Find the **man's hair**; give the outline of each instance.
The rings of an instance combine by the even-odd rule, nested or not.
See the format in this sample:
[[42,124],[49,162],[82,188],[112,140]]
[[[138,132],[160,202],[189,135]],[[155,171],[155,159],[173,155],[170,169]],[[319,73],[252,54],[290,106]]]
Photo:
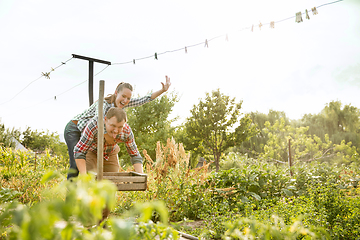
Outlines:
[[127,121],[127,117],[126,112],[122,109],[115,107],[111,107],[106,114],[106,118],[109,119],[115,116],[118,122],[120,122],[124,120],[125,120],[125,122]]

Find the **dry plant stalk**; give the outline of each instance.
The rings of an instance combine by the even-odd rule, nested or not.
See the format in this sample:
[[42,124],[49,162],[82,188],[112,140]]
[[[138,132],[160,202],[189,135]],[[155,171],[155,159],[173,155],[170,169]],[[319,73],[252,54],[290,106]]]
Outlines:
[[[189,164],[190,154],[186,154],[185,150],[182,143],[176,144],[174,138],[168,138],[165,146],[158,141],[156,148],[156,163],[151,159],[146,150],[142,151],[147,161],[146,169],[147,169],[149,174],[154,173],[157,175],[154,178],[158,184],[159,183],[166,178],[168,174],[172,174],[172,179],[168,178],[172,181],[177,178],[183,178],[182,180],[186,181],[188,179],[200,179],[203,184],[206,177],[208,169],[210,163],[203,166],[199,168],[192,170],[189,168]],[[154,168],[151,166],[155,166]]]

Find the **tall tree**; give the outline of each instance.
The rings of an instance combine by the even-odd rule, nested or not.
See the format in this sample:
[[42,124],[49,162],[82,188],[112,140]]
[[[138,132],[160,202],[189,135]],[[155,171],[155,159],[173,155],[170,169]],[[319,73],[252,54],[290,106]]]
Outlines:
[[248,114],[251,121],[251,125],[254,129],[254,134],[252,134],[250,139],[241,143],[241,145],[237,145],[233,150],[244,154],[248,154],[249,156],[254,158],[258,157],[259,153],[263,152],[264,147],[268,140],[268,134],[264,132],[265,125],[266,121],[273,125],[277,120],[283,119],[285,125],[290,125],[290,120],[286,116],[285,112],[281,111],[277,111],[270,109],[268,114],[257,112],[252,112]]
[[308,126],[309,128],[308,134],[314,134],[324,140],[325,134],[328,134],[331,141],[335,143],[340,144],[344,139],[346,143],[348,142],[352,142],[352,145],[360,149],[360,110],[355,107],[350,105],[346,105],[343,107],[340,101],[332,101],[326,105],[322,111],[318,114],[305,114],[301,120],[301,126]]
[[246,134],[247,129],[243,129],[244,125],[238,126],[235,128],[237,124],[240,124],[240,110],[242,105],[242,101],[238,102],[235,102],[235,98],[231,98],[221,93],[219,89],[218,89],[210,94],[206,93],[205,99],[200,101],[198,105],[194,105],[191,111],[192,116],[188,118],[185,124],[186,132],[193,140],[193,141],[198,143],[198,149],[202,144],[205,150],[205,151],[213,155],[217,172],[219,169],[219,160],[222,153],[230,147],[236,145],[236,140],[241,141],[245,139],[241,134]]

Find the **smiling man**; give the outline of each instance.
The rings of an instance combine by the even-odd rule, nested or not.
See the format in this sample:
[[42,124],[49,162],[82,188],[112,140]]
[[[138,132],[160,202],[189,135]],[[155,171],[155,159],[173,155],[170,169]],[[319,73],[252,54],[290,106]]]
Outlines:
[[[118,159],[118,152],[120,150],[116,143],[124,142],[131,159],[133,165],[136,172],[143,173],[142,168],[142,158],[137,148],[131,128],[126,122],[126,113],[122,108],[111,107],[104,118],[104,160],[103,172],[118,172],[120,167]],[[81,175],[91,171],[97,171],[97,148],[98,126],[97,117],[93,117],[89,122],[82,133],[79,141],[74,148],[74,155],[77,167]]]

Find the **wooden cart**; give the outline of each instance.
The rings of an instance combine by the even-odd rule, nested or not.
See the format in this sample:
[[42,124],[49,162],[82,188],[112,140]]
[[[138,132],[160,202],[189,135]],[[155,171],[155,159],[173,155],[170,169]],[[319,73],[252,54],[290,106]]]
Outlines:
[[97,158],[97,180],[107,179],[113,182],[117,187],[118,191],[143,191],[147,189],[147,175],[135,172],[103,172],[103,157],[104,135],[104,116],[103,112],[104,90],[104,80],[100,80],[99,88],[98,123],[98,140],[97,147],[98,145]]

